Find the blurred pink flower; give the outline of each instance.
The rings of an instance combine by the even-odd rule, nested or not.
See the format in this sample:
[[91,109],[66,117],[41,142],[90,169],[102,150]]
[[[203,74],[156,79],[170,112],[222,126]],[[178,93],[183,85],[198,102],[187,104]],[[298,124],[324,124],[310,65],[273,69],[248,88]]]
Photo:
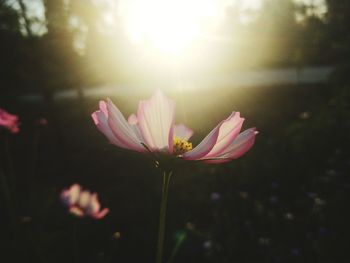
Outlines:
[[69,208],[69,212],[79,217],[91,217],[95,219],[101,219],[109,212],[108,208],[101,209],[97,194],[86,190],[82,190],[82,187],[78,184],[73,184],[70,188],[64,189],[61,193],[60,197],[63,203]]
[[254,143],[257,132],[255,128],[251,128],[241,133],[240,132],[244,119],[240,117],[240,112],[233,112],[229,117],[218,124],[197,146],[192,149],[192,144],[188,141],[194,133],[191,129],[182,124],[175,124],[175,103],[158,90],[149,100],[141,101],[140,100],[137,115],[133,114],[126,120],[124,116],[111,100],[104,101],[100,101],[99,109],[91,115],[97,127],[109,140],[113,144],[119,147],[144,153],[149,151],[156,152],[165,152],[189,160],[199,160],[211,163],[223,163],[238,158],[247,152],[251,148]]
[[40,126],[47,126],[48,124],[48,120],[45,118],[40,118],[35,122]]
[[6,128],[12,133],[18,133],[19,131],[19,127],[18,116],[16,115],[11,114],[4,110],[0,108],[0,126],[2,126]]

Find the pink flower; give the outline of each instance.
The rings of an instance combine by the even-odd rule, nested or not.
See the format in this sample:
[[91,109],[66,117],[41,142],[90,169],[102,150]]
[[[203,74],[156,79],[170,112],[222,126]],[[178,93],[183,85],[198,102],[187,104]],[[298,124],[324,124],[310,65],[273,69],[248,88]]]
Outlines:
[[247,152],[251,148],[254,143],[257,132],[255,128],[251,128],[241,133],[240,132],[244,119],[240,117],[240,112],[233,112],[229,117],[218,124],[196,147],[192,148],[192,143],[188,142],[194,132],[183,124],[175,124],[175,103],[158,90],[149,100],[139,101],[139,106],[137,111],[137,115],[131,114],[127,121],[118,108],[113,104],[111,100],[104,101],[100,101],[99,109],[91,115],[97,127],[109,140],[113,144],[119,147],[144,153],[149,151],[156,152],[165,152],[189,160],[199,160],[211,163],[223,163],[238,158]]
[[47,126],[48,124],[48,120],[45,118],[40,118],[36,121],[36,125],[37,124],[40,126]]
[[78,217],[91,217],[95,219],[101,219],[109,212],[109,208],[100,209],[100,205],[97,194],[86,190],[82,190],[82,187],[78,184],[73,184],[70,188],[64,189],[61,193],[60,197],[63,203],[69,208],[69,212]]
[[18,133],[19,131],[19,127],[18,116],[16,115],[11,114],[4,110],[0,108],[0,126],[2,126],[6,128],[12,133]]

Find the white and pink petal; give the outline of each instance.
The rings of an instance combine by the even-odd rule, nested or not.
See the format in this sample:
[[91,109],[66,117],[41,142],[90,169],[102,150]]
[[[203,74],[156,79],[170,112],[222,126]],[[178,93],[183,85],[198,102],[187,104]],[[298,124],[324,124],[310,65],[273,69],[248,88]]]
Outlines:
[[95,193],[91,195],[91,198],[89,204],[87,208],[88,213],[91,214],[97,213],[100,209],[100,204],[96,193]]
[[131,114],[128,118],[128,123],[131,125],[136,125],[138,124],[138,120],[136,115],[135,114]]
[[68,189],[63,190],[60,196],[60,197],[62,201],[65,205],[70,206],[74,205],[78,202],[80,194],[81,188],[79,184],[74,184]]
[[91,215],[92,217],[96,219],[100,219],[107,215],[109,213],[109,209],[107,208],[106,208],[102,209],[102,210]]
[[236,133],[239,128],[240,130],[240,122],[244,120],[239,117],[239,113],[232,113],[227,119],[222,121],[193,149],[187,152],[183,156],[184,158],[190,160],[197,160],[205,157],[210,153],[214,153],[223,151],[228,145],[231,140],[233,140]]
[[102,111],[103,110],[100,110],[96,111],[91,115],[93,119],[95,124],[100,131],[101,132],[105,135],[110,142],[111,143],[123,148],[127,148],[127,146],[115,136],[108,124],[108,114]]
[[235,140],[229,145],[224,152],[219,155],[215,157],[210,157],[205,160],[206,162],[211,163],[222,163],[227,162],[240,157],[246,153],[254,144],[255,140],[255,138],[258,133],[255,128],[250,128],[239,134]]
[[83,209],[85,209],[89,206],[91,198],[91,193],[88,191],[82,191],[80,194],[79,199],[77,204]]
[[227,147],[233,142],[238,135],[241,129],[244,120],[245,119],[240,117],[240,113],[238,112],[234,112],[225,120],[224,120],[220,126],[217,140],[214,146],[208,154],[204,156],[204,158],[215,157],[224,152]]
[[84,212],[80,207],[76,206],[72,206],[69,208],[69,212],[74,215],[78,217],[82,217],[85,216]]
[[145,152],[146,149],[142,146],[141,138],[137,135],[129,123],[128,123],[123,115],[117,107],[109,100],[107,101],[108,119],[108,124],[114,135],[120,142],[122,142],[125,147],[124,148],[141,152]]
[[221,124],[220,124],[214,128],[196,147],[189,151],[183,154],[183,158],[189,160],[195,160],[199,159],[203,157],[211,151],[215,144],[217,140],[219,133],[219,131]]
[[162,151],[167,150],[171,153],[172,152],[174,128],[175,107],[175,103],[171,100],[166,97],[160,90],[156,90],[158,91],[148,100],[140,101],[137,113],[137,117],[140,130],[144,140],[147,146],[153,151]]
[[241,133],[225,151],[223,154],[224,157],[228,157],[231,159],[236,159],[240,157],[248,151],[253,145],[255,141],[256,136],[258,133],[255,128],[250,128]]

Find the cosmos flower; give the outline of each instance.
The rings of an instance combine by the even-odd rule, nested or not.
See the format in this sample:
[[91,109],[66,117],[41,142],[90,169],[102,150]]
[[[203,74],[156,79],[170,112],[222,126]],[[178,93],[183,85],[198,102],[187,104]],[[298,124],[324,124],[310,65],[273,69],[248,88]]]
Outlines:
[[127,120],[111,100],[104,101],[100,101],[99,109],[91,115],[97,127],[108,139],[114,145],[127,149],[144,153],[149,152],[162,152],[189,160],[199,160],[211,163],[223,163],[238,158],[247,152],[251,148],[254,143],[257,132],[255,128],[251,128],[241,133],[240,132],[244,119],[240,117],[240,112],[234,112],[226,119],[221,122],[194,148],[189,140],[193,134],[192,130],[183,124],[175,124],[175,103],[158,90],[149,100],[140,101],[137,114],[131,114]]
[[101,219],[109,212],[109,208],[100,209],[100,205],[97,194],[86,190],[82,190],[82,187],[78,184],[73,184],[70,188],[64,189],[61,193],[60,197],[62,201],[68,208],[70,213],[78,217],[91,217],[95,219]]
[[0,108],[0,126],[4,127],[10,131],[12,133],[18,133],[19,131],[19,127],[18,116],[9,113],[3,109]]

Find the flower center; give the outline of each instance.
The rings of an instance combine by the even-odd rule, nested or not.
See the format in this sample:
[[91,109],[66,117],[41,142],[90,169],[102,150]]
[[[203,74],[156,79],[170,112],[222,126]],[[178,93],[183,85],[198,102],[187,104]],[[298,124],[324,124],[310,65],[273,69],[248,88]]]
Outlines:
[[186,140],[176,137],[174,137],[173,142],[173,151],[175,155],[181,155],[186,152],[192,150],[192,143],[191,143]]

